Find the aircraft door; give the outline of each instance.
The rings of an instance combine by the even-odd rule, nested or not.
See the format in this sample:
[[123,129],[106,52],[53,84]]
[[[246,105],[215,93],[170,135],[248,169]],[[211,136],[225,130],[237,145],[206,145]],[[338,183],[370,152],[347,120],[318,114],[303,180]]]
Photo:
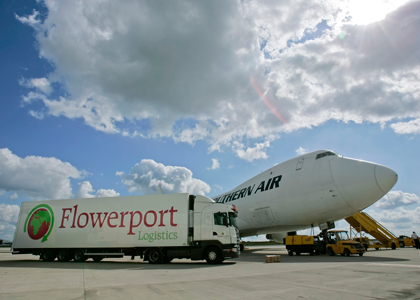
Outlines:
[[304,161],[304,158],[300,158],[298,161],[296,168],[296,171],[301,169],[303,165]]

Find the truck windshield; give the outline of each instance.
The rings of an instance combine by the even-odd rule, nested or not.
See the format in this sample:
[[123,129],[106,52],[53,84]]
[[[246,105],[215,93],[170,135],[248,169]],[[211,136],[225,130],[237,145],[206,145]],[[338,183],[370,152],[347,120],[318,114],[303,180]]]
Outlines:
[[349,240],[349,239],[348,235],[346,231],[342,231],[344,232],[337,232],[338,239],[341,240]]
[[229,216],[230,224],[231,226],[238,227],[237,225],[236,218],[236,214],[232,213],[233,212],[229,212]]

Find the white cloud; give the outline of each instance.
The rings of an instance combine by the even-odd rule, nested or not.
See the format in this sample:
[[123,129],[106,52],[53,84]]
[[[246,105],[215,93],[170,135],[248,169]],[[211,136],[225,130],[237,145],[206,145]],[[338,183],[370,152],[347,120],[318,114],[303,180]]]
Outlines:
[[85,181],[81,183],[79,183],[79,187],[75,195],[75,198],[94,198],[95,196],[89,193],[93,193],[94,191],[90,182],[89,181]]
[[391,124],[391,128],[398,134],[419,134],[420,132],[420,118],[406,122],[400,122],[393,124]]
[[8,196],[9,199],[14,200],[18,198],[18,196],[16,192]]
[[83,173],[69,163],[65,162],[53,157],[28,156],[23,159],[14,154],[9,149],[5,148],[0,150],[0,191],[10,191],[36,199],[64,199],[72,197],[72,188],[70,182],[70,178],[79,179]]
[[308,153],[308,149],[305,149],[301,147],[300,147],[295,151],[298,155],[302,155]]
[[0,204],[0,222],[4,222],[16,224],[20,209],[18,205]]
[[96,196],[93,194],[95,191],[89,181],[85,181],[81,183],[79,183],[79,187],[76,193],[75,198],[84,198],[105,197],[116,197],[121,195],[114,190],[112,189],[100,189],[96,192]]
[[33,78],[28,80],[24,79],[23,78],[20,82],[19,80],[19,84],[28,88],[35,88],[43,93],[48,95],[52,92],[52,88],[48,79],[46,78]]
[[413,204],[418,203],[420,198],[416,195],[415,194],[405,193],[401,191],[391,191],[375,204],[376,207],[382,209],[394,209],[401,206],[405,206]]
[[[388,14],[386,18],[376,23],[362,25],[372,13],[361,14],[360,3],[350,5],[346,2],[324,1],[247,1],[213,2],[179,1],[162,4],[158,2],[72,1],[51,1],[44,2],[49,13],[41,24],[35,11],[30,17],[16,17],[22,22],[34,27],[41,57],[52,63],[56,70],[47,76],[50,83],[60,82],[68,93],[66,97],[52,99],[29,92],[23,99],[30,105],[35,101],[41,101],[45,106],[40,112],[31,108],[31,115],[40,118],[49,115],[83,119],[87,125],[104,132],[128,135],[121,127],[126,119],[134,121],[147,120],[151,125],[149,132],[134,132],[133,136],[157,138],[166,137],[193,145],[198,140],[207,141],[210,152],[252,139],[259,140],[301,128],[310,128],[331,120],[361,123],[366,121],[381,124],[404,118],[420,118],[420,110],[420,59],[418,53],[420,1],[413,1]],[[375,6],[375,19],[383,16],[402,2],[390,1]],[[412,122],[409,129],[402,129],[402,123],[396,123],[393,128],[397,132],[417,132],[418,123]],[[251,77],[264,98],[264,102],[251,83]],[[317,31],[317,25],[326,29]]]
[[255,143],[255,147],[251,148],[252,147],[248,147],[246,150],[242,150],[246,147],[242,144],[237,142],[234,143],[234,150],[239,158],[243,159],[249,162],[252,162],[253,160],[260,159],[264,159],[268,158],[267,154],[265,153],[264,149],[270,147],[270,143],[271,142],[267,141],[263,143]]
[[211,170],[219,169],[220,168],[220,164],[218,160],[219,159],[212,159],[212,167],[206,169]]
[[23,24],[27,24],[32,26],[36,26],[40,24],[40,20],[37,19],[40,13],[34,10],[32,14],[26,17],[19,17],[19,16],[15,14],[16,19],[23,23]]
[[96,197],[116,197],[120,196],[120,193],[117,193],[115,190],[111,189],[99,189],[96,194]]
[[13,239],[14,232],[16,227],[14,226],[16,225],[20,209],[18,205],[0,204],[0,238],[12,241]]
[[122,180],[122,183],[126,185],[131,193],[136,192],[147,194],[156,194],[156,187],[160,184],[165,194],[166,193],[186,193],[203,195],[206,193],[210,192],[210,186],[202,181],[193,177],[193,173],[188,169],[184,167],[172,166],[167,166],[150,159],[143,159],[141,162],[136,164],[131,170],[129,174],[125,174],[124,172],[117,172],[116,175],[120,176]]

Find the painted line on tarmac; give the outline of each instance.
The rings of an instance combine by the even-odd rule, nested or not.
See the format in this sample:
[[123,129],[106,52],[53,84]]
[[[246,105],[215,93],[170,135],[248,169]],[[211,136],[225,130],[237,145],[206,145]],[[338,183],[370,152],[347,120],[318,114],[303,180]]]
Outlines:
[[402,267],[415,268],[420,268],[420,265],[414,265],[398,264],[388,264],[376,263],[372,263],[367,265],[382,266]]

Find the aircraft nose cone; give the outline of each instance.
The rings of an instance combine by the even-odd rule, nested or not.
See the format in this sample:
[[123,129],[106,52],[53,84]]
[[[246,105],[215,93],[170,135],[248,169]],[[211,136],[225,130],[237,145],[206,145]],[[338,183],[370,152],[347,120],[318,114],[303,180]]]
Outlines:
[[383,192],[386,193],[395,185],[398,179],[398,176],[396,172],[391,169],[384,166],[379,165],[375,165],[375,177],[378,185]]
[[397,174],[392,170],[386,167],[373,163],[358,160],[343,158],[336,158],[330,162],[331,171],[333,179],[342,197],[350,207],[352,207],[356,212],[362,210],[376,202],[386,194],[394,185],[397,179]]

